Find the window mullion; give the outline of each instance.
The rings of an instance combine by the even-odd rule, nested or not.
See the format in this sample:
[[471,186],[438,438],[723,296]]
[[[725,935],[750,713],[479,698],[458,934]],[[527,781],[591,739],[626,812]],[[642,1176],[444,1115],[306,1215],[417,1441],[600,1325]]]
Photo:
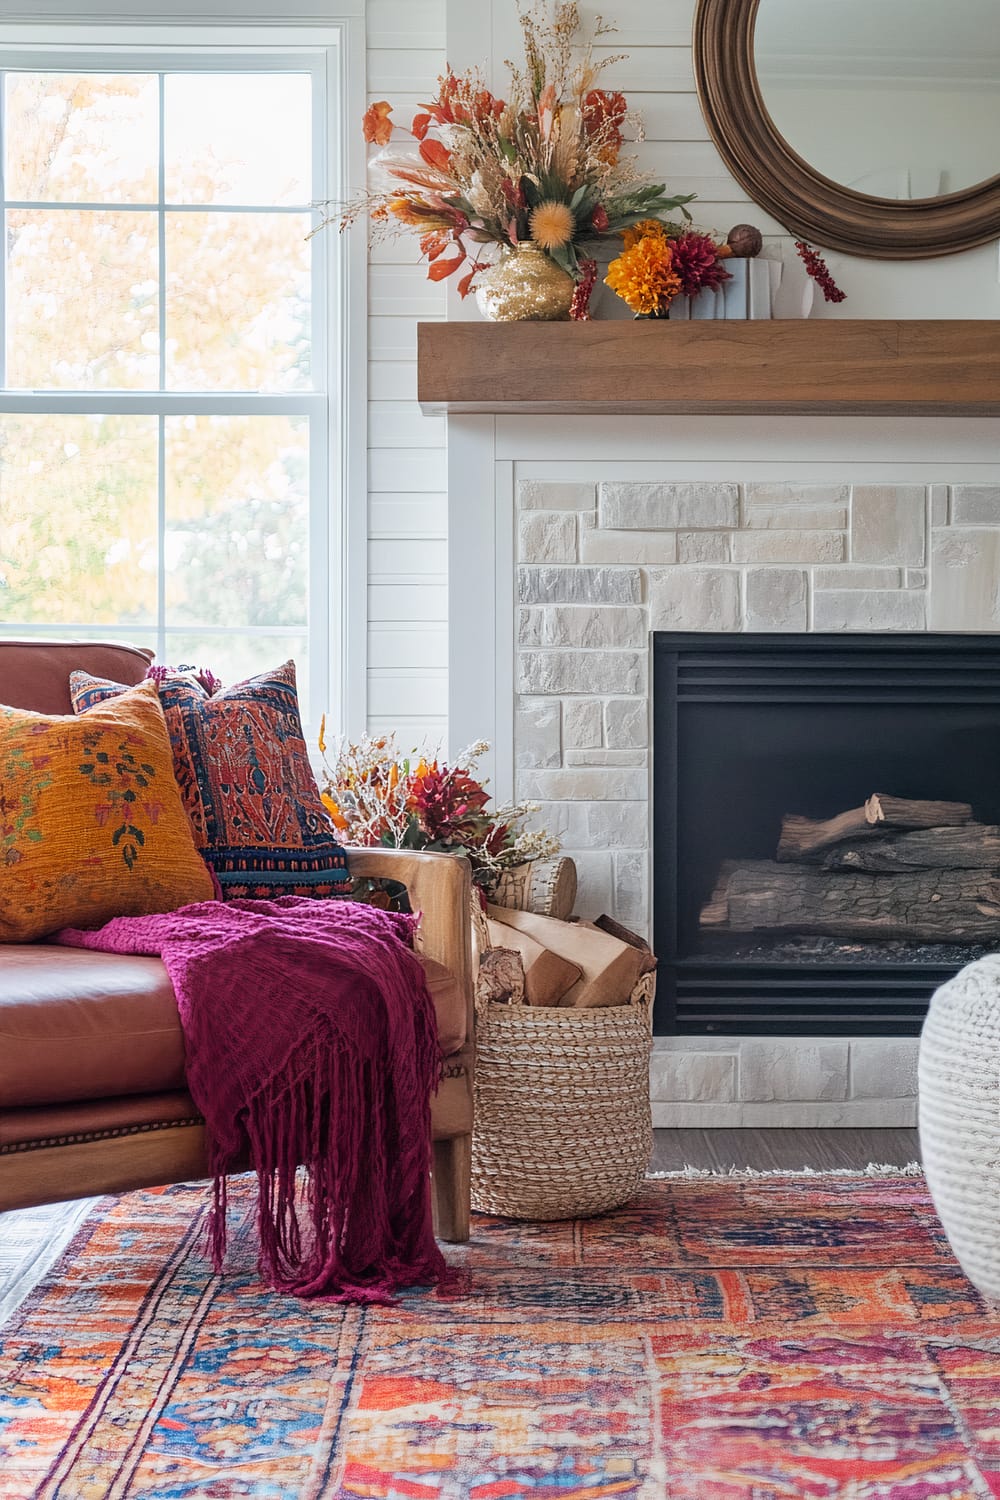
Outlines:
[[7,271],[8,267],[7,246],[6,169],[6,138],[7,126],[6,103],[6,73],[0,69],[0,234],[2,238],[0,249],[3,258],[0,267],[0,389],[5,388],[7,381]]
[[162,71],[158,75],[158,278],[159,282],[158,297],[158,336],[159,346],[158,369],[158,387],[162,392],[166,387],[166,261],[165,216],[165,75]]

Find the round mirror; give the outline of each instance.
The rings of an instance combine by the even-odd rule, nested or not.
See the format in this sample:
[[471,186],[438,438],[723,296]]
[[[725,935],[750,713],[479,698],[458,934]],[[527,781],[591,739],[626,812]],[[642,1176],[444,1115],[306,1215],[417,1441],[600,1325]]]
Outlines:
[[760,0],[755,22],[753,56],[763,102],[778,131],[801,158],[825,177],[864,193],[891,199],[919,199],[951,194],[985,181],[1000,172],[1000,4],[995,0],[950,0],[949,4],[920,4],[905,0]]
[[1000,237],[1000,0],[768,0],[697,0],[694,37],[695,74],[705,119],[726,165],[752,198],[785,229],[820,246],[861,255],[897,259],[950,254]]

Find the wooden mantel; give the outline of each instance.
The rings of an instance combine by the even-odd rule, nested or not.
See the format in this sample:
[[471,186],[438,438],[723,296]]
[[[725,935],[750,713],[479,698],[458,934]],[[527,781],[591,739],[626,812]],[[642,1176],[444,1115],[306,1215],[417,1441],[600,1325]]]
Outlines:
[[816,320],[770,321],[595,321],[587,323],[422,323],[418,330],[418,400],[427,413],[489,413],[780,415],[784,414],[1000,416],[1000,321]]

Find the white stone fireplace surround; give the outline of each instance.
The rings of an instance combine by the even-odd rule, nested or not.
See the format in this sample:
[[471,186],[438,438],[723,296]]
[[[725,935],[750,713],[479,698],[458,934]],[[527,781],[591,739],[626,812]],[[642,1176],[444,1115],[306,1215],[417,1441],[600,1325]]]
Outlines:
[[[754,418],[620,418],[452,416],[449,421],[451,684],[450,737],[453,750],[481,736],[493,740],[495,791],[540,802],[539,821],[558,832],[580,871],[580,914],[608,912],[635,929],[648,931],[652,877],[649,844],[649,643],[651,631],[1000,630],[1000,423],[988,419]],[[904,1038],[658,1037],[652,1067],[654,1122],[659,1125],[912,1125],[916,1117],[915,1041]]]

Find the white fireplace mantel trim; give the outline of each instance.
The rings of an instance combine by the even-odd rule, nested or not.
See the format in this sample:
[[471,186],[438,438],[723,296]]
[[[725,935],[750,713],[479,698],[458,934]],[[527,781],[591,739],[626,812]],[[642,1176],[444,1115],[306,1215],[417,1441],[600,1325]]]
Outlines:
[[488,739],[493,748],[484,765],[499,801],[513,797],[515,509],[514,491],[516,478],[579,480],[662,478],[666,462],[673,479],[804,481],[991,483],[1000,482],[1000,420],[976,418],[673,418],[453,415],[448,418],[449,574],[449,748],[453,754],[477,739]]

